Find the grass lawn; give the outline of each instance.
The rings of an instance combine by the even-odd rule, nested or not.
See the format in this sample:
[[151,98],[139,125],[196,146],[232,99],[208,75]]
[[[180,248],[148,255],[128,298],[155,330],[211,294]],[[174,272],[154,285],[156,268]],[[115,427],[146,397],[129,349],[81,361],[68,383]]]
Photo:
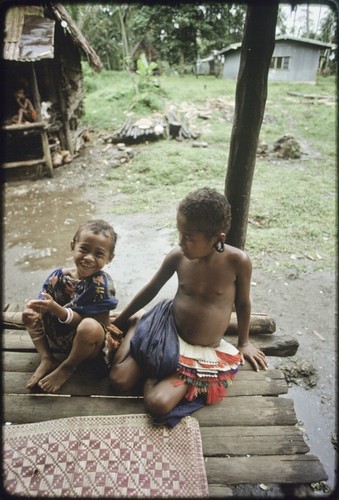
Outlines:
[[[336,85],[334,77],[319,78],[315,85],[303,84],[269,83],[265,115],[259,142],[265,142],[271,152],[276,140],[285,134],[292,134],[301,145],[302,155],[300,159],[290,160],[279,159],[271,155],[257,158],[252,190],[246,249],[257,260],[256,264],[268,267],[277,259],[283,268],[304,271],[324,269],[334,271],[336,255],[336,104],[335,98]],[[139,84],[137,75],[131,76],[124,72],[106,72],[95,74],[85,67],[85,86],[86,90],[84,123],[97,131],[117,132],[128,116],[150,116],[153,112],[162,113],[172,104],[188,122],[189,126],[200,133],[199,140],[209,143],[207,148],[192,147],[193,140],[178,141],[166,139],[138,146],[136,155],[128,164],[111,170],[102,189],[115,193],[124,193],[131,202],[117,201],[113,209],[117,213],[150,212],[163,217],[163,223],[175,227],[175,221],[167,219],[166,208],[175,205],[189,191],[207,184],[223,192],[226,172],[233,115],[236,83],[208,76],[160,76],[155,83],[150,81],[147,91],[134,92]],[[309,95],[328,96],[328,99],[309,99]],[[201,113],[209,118],[202,120]]]

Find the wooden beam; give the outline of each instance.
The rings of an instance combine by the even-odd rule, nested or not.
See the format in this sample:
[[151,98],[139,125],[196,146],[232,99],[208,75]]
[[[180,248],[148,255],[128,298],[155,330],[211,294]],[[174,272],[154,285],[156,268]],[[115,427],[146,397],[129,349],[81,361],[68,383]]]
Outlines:
[[205,463],[208,482],[227,485],[234,484],[248,484],[271,483],[281,484],[286,483],[293,484],[304,483],[304,484],[327,480],[328,477],[317,457],[310,455],[298,454],[300,455],[282,455],[278,456],[270,455],[266,456],[240,457],[208,457]]
[[[114,396],[108,397],[90,397],[63,395],[31,394],[12,394],[4,393],[3,398],[3,412],[4,420],[17,424],[26,423],[31,423],[72,416],[119,415],[142,413],[146,413],[142,397],[118,397]],[[284,425],[293,426],[298,422],[293,407],[293,400],[281,397],[242,396],[231,398],[227,398],[217,405],[206,406],[194,413],[194,418],[198,419],[200,427],[251,426],[265,426]]]
[[203,452],[204,456],[229,456],[242,455],[246,456],[250,453],[252,455],[286,455],[302,453],[306,453],[310,451],[309,447],[304,441],[302,432],[294,426],[234,426],[232,427],[201,427],[201,433],[203,444]]
[[[276,330],[276,324],[273,318],[263,313],[252,313],[250,319],[250,334],[273,334]],[[5,311],[3,314],[3,323],[6,328],[24,329],[21,313],[18,307],[15,311]],[[237,320],[236,313],[232,311],[229,326],[225,333],[228,335],[237,335]],[[116,310],[114,313],[116,314]]]
[[[256,372],[253,370],[240,370],[231,386],[226,389],[229,397],[254,395],[273,396],[287,393],[287,384],[283,374],[280,370],[272,370]],[[109,377],[98,374],[92,370],[79,370],[74,373],[58,391],[57,395],[88,396],[95,395],[104,396],[108,396],[112,394],[108,378]],[[26,384],[31,373],[10,371],[6,371],[3,375],[3,388],[5,393],[27,394]]]

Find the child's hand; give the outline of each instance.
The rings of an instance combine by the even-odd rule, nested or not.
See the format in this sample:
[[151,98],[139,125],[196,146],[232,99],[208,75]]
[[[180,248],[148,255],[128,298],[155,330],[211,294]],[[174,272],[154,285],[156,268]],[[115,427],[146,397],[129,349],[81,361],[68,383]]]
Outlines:
[[249,342],[246,346],[240,347],[238,345],[238,349],[243,359],[245,359],[249,361],[253,367],[254,371],[259,371],[259,367],[266,370],[268,369],[268,363],[265,354],[260,350],[250,343]]
[[55,303],[54,299],[48,294],[44,292],[40,293],[44,298],[44,300],[33,300],[28,303],[27,306],[32,309],[36,312],[40,314],[42,314],[46,312],[53,312]]
[[38,319],[40,315],[30,307],[30,302],[28,302],[25,308],[22,313],[22,318],[23,322],[26,327],[33,327],[35,323]]

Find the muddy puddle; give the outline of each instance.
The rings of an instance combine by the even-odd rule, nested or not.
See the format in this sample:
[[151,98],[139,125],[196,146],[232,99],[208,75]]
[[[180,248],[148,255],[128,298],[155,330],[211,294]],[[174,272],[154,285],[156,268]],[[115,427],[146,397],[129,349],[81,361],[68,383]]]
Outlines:
[[[4,237],[4,290],[5,302],[17,302],[22,305],[30,298],[35,297],[48,273],[57,267],[72,265],[72,255],[70,249],[70,243],[79,224],[91,218],[103,217],[111,223],[118,235],[115,258],[105,269],[112,275],[119,295],[119,307],[123,307],[135,292],[145,284],[145,280],[151,277],[167,252],[176,241],[176,233],[171,229],[154,227],[154,220],[147,222],[147,218],[142,214],[118,216],[108,214],[102,206],[103,213],[99,214],[94,203],[84,198],[83,193],[75,192],[73,187],[65,188],[55,193],[16,186],[8,186],[5,195],[5,208],[3,221]],[[177,282],[173,278],[161,292],[161,296],[172,296]]]

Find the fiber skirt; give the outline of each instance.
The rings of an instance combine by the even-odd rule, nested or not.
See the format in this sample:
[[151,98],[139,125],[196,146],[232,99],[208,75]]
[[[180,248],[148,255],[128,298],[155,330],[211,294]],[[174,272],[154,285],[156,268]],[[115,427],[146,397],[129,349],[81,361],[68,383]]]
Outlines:
[[205,404],[213,404],[218,402],[227,394],[226,389],[232,382],[238,370],[240,363],[240,354],[236,348],[222,339],[219,346],[215,348],[192,345],[187,343],[180,338],[174,320],[172,309],[173,300],[163,300],[144,315],[139,322],[131,343],[131,354],[147,377],[161,380],[177,373],[179,383],[188,383],[188,389],[185,397],[189,402],[201,395],[206,396]]

